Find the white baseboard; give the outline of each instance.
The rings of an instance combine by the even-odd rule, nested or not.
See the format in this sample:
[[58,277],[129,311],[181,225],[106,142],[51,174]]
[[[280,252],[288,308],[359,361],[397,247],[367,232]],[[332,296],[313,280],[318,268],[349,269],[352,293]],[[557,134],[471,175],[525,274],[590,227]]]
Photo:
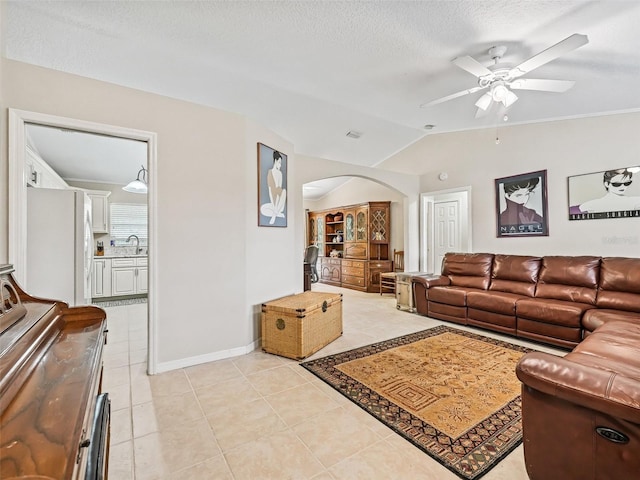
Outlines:
[[259,348],[261,344],[261,339],[257,339],[257,340],[246,346],[206,354],[167,362],[161,362],[156,365],[156,374],[193,366],[201,364],[225,359],[239,356],[247,354]]

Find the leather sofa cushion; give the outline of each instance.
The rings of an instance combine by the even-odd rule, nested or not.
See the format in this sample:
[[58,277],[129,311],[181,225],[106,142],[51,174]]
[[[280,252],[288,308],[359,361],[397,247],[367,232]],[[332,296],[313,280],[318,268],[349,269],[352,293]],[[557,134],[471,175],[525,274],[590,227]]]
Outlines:
[[524,297],[516,302],[516,313],[517,317],[521,317],[542,322],[569,327],[580,327],[583,314],[587,310],[595,308],[593,305],[575,302],[568,302],[559,300],[543,298],[526,298]]
[[600,284],[596,304],[600,308],[640,312],[640,258],[624,258],[606,257],[602,259],[600,277]]
[[444,256],[442,274],[448,276],[451,281],[451,285],[470,288],[487,289],[489,284],[494,255],[483,253],[448,253]]
[[521,359],[516,368],[517,377],[528,387],[583,407],[591,409],[640,425],[640,358],[638,354],[640,342],[640,325],[630,325],[625,322],[613,322],[603,326],[578,345],[573,352],[561,357],[540,352],[527,353]]
[[597,328],[607,323],[615,321],[630,322],[640,325],[640,313],[597,308],[586,311],[582,319],[582,325],[585,330],[592,332]]
[[452,306],[465,307],[467,294],[471,291],[475,291],[475,289],[470,289],[462,287],[455,287],[450,286],[446,287],[433,287],[428,290],[428,298],[429,302],[434,302],[451,305]]
[[467,306],[480,310],[515,316],[516,310],[516,301],[524,297],[512,293],[495,291],[474,291],[467,294]]
[[535,283],[526,283],[517,281],[494,279],[490,282],[489,291],[500,292],[506,292],[514,294],[532,297],[534,296],[536,287]]
[[640,387],[640,325],[632,325],[626,322],[610,322],[600,327],[598,331],[581,342],[565,358],[584,365],[597,368],[635,379]]
[[535,295],[536,297],[592,304],[595,305],[601,257],[585,256],[568,257],[564,256],[550,256],[542,258],[542,265]]
[[494,263],[492,273],[492,279],[512,280],[518,282],[535,283],[538,279],[542,259],[539,257],[515,255],[505,255],[497,254],[494,258]]
[[489,290],[507,292],[532,297],[534,295],[542,259],[538,257],[514,255],[505,255],[497,254],[494,258],[491,280]]

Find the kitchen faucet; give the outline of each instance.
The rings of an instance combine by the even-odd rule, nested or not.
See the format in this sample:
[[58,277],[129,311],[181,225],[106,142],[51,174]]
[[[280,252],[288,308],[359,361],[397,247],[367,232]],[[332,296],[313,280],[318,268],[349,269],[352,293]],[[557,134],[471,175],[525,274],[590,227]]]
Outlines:
[[126,241],[128,243],[133,237],[136,241],[135,252],[135,254],[139,254],[142,250],[139,246],[140,241],[138,236],[133,234],[129,236]]

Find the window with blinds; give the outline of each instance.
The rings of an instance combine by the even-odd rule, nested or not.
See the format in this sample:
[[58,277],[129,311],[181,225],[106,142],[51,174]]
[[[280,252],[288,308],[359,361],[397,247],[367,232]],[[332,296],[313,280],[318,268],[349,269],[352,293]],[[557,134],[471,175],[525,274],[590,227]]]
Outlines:
[[115,240],[117,246],[126,244],[126,239],[131,235],[137,235],[141,245],[146,245],[148,236],[148,217],[146,204],[126,204],[110,203],[110,235],[112,240]]

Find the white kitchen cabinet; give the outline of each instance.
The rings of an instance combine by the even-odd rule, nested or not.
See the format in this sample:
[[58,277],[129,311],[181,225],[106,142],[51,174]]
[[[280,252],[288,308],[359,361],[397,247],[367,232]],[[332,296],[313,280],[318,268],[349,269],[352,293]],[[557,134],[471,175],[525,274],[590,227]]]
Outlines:
[[125,295],[132,295],[136,293],[136,269],[132,267],[133,268],[112,268],[112,296]]
[[109,202],[108,198],[112,193],[109,191],[99,191],[89,190],[87,193],[91,200],[92,204],[92,217],[93,233],[109,233],[109,220],[110,216],[109,211]]
[[144,294],[148,292],[148,277],[147,257],[129,257],[125,258],[116,258],[112,259],[111,281],[111,296]]
[[136,281],[137,281],[136,289],[138,294],[147,293],[148,291],[148,267],[137,267],[137,277]]
[[112,288],[111,259],[95,259],[94,257],[92,275],[92,298],[110,297]]
[[27,185],[40,188],[59,189],[69,189],[68,184],[33,150],[28,146],[26,148],[26,159],[25,163],[26,175],[26,181]]

